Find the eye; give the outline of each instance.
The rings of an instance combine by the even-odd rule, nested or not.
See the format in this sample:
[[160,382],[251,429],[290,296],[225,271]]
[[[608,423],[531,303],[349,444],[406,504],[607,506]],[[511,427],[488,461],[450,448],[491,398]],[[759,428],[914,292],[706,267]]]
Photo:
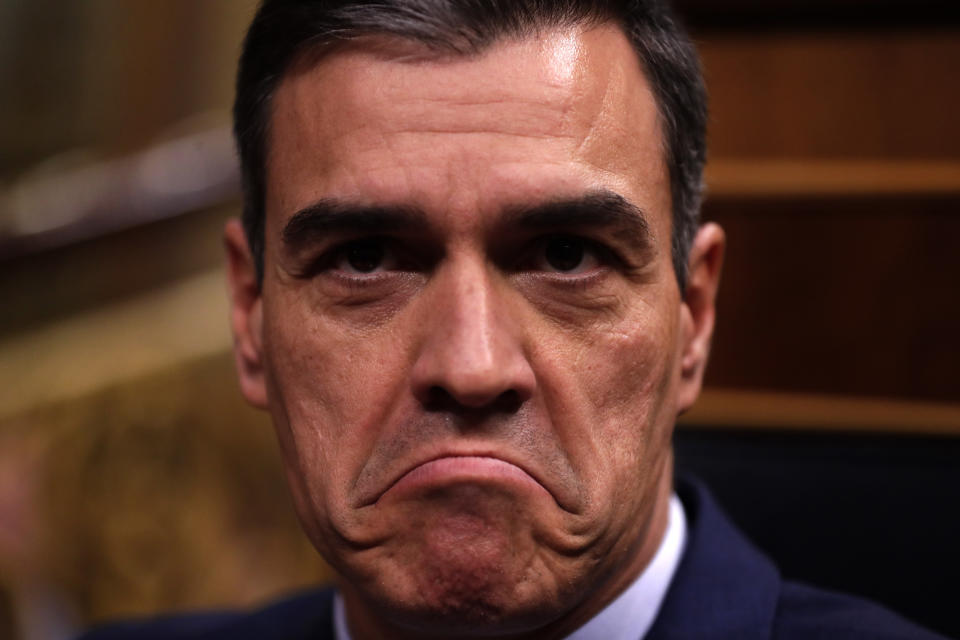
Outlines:
[[333,267],[350,274],[370,274],[377,271],[394,268],[395,261],[382,239],[370,238],[348,242],[339,248],[333,261]]
[[581,237],[570,235],[554,235],[544,239],[538,253],[537,260],[539,269],[552,272],[572,274],[582,273],[596,268],[600,263],[598,250],[594,244]]

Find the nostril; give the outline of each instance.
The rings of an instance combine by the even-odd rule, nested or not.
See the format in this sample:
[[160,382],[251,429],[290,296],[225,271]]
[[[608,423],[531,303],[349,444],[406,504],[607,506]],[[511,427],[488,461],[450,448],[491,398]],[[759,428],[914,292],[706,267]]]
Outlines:
[[434,385],[428,388],[423,401],[424,408],[428,411],[448,411],[452,410],[454,406],[458,404],[449,393],[442,387],[438,385]]
[[518,411],[523,403],[523,397],[515,390],[509,389],[486,401],[458,399],[443,387],[439,385],[433,385],[427,391],[423,399],[424,409],[428,411],[448,412],[460,414],[473,413],[514,413]]
[[495,400],[492,409],[495,411],[506,413],[514,413],[518,411],[523,401],[520,395],[516,390],[510,389],[500,394]]

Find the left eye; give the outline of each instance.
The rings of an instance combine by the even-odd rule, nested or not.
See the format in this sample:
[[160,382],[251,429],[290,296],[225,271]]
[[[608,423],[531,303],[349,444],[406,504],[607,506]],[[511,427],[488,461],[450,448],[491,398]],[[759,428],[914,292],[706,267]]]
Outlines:
[[369,274],[379,270],[384,270],[393,268],[395,260],[383,241],[378,239],[365,239],[349,242],[340,248],[333,263],[334,268],[353,274]]
[[538,248],[537,265],[540,270],[572,274],[581,273],[596,268],[600,263],[596,247],[586,239],[577,236],[565,235],[557,235],[546,238]]

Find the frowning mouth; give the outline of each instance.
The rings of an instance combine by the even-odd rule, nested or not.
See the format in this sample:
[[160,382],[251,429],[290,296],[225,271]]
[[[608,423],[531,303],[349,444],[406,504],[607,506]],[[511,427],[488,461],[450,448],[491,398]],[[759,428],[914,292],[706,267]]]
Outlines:
[[551,495],[541,483],[521,467],[496,457],[471,455],[448,455],[431,459],[415,466],[404,473],[383,492],[374,502],[378,502],[385,498],[401,498],[425,490],[464,483],[488,484],[493,483],[511,485],[519,490],[540,492],[548,496]]

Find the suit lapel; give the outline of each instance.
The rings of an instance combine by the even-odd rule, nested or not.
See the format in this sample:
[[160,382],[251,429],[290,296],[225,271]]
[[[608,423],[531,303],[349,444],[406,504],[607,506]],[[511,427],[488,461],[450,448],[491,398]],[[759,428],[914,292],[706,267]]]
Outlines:
[[749,542],[724,515],[703,486],[692,481],[681,479],[676,486],[690,524],[683,557],[655,622],[644,640],[721,640],[727,638],[741,640],[766,640],[770,637],[781,585],[780,575],[773,563]]

